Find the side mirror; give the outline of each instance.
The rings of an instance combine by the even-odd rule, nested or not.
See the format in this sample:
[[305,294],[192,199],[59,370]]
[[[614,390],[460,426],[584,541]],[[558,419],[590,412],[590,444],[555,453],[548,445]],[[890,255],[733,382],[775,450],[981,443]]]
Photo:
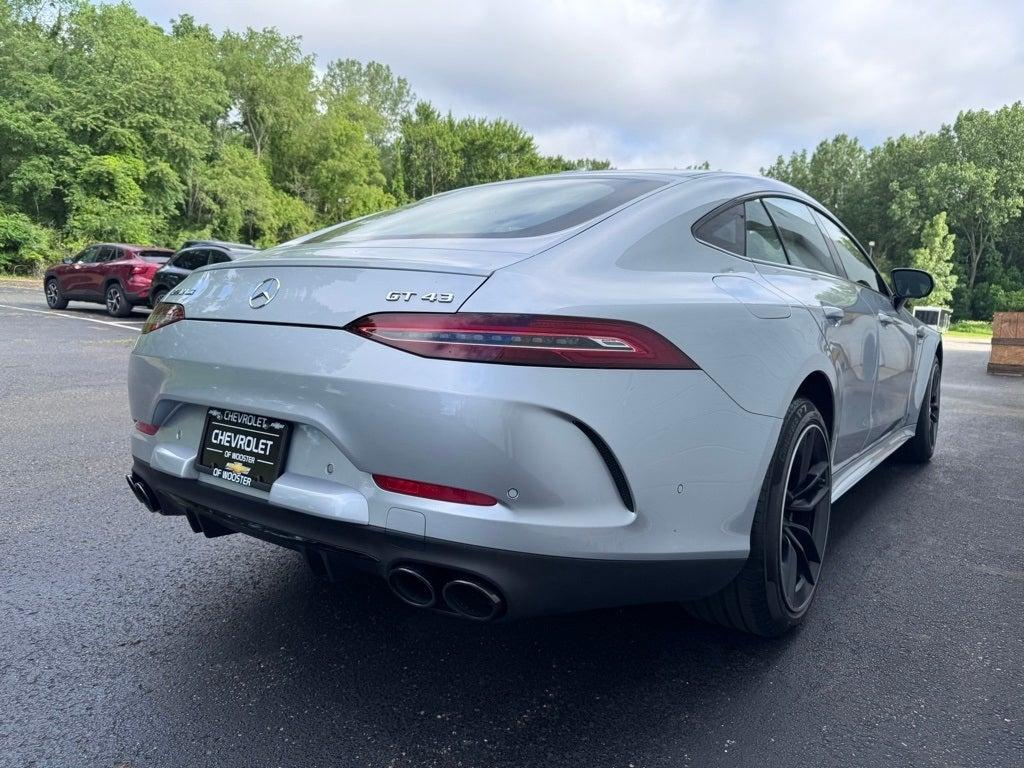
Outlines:
[[74,258],[73,256],[65,256],[62,260],[63,265],[64,264],[69,264],[73,262]]
[[934,288],[934,280],[930,274],[922,270],[910,268],[895,268],[890,273],[895,294],[894,303],[898,310],[908,299],[919,299],[928,296]]

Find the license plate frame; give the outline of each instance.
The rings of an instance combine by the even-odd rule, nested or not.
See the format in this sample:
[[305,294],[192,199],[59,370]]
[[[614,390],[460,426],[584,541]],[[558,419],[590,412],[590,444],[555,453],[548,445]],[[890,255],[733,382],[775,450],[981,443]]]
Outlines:
[[288,422],[259,414],[211,407],[207,409],[196,465],[198,471],[241,487],[269,491],[273,483],[284,471],[292,425]]

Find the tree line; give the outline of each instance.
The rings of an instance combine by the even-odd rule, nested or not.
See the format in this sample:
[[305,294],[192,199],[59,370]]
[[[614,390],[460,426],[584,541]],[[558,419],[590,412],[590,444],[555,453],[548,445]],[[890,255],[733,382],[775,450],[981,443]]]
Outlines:
[[799,187],[832,209],[864,244],[874,241],[873,256],[881,268],[916,265],[937,275],[938,289],[927,301],[951,306],[958,318],[990,319],[994,310],[1024,310],[1024,117],[1024,106],[1020,102],[992,111],[962,111],[952,124],[944,125],[937,131],[891,138],[868,150],[855,139],[843,134],[820,143],[812,152],[802,151],[780,158],[761,172]]
[[[320,69],[298,40],[272,29],[216,32],[183,14],[163,30],[125,4],[96,6],[82,0],[0,0],[0,271],[38,266],[91,241],[104,240],[176,245],[187,239],[210,237],[270,245],[326,225],[466,185],[563,170],[609,168],[607,160],[542,156],[530,134],[508,120],[471,117],[458,119],[417,98],[408,81],[380,63],[337,59]],[[843,134],[775,161],[761,172],[798,186],[830,207],[864,243],[874,242],[873,255],[883,268],[911,263],[927,269],[939,278],[933,302],[950,304],[959,318],[989,318],[994,310],[1024,308],[1024,108],[1020,103],[992,111],[967,111],[935,132],[890,138],[870,149]]]
[[41,264],[91,241],[104,240],[174,245],[190,238],[213,237],[267,246],[333,223],[469,184],[582,168],[608,168],[608,161],[542,156],[530,134],[508,120],[471,117],[456,119],[415,96],[408,82],[380,63],[338,59],[320,70],[297,39],[271,29],[215,32],[184,14],[163,30],[125,4],[96,6],[82,0],[0,0],[0,270]]

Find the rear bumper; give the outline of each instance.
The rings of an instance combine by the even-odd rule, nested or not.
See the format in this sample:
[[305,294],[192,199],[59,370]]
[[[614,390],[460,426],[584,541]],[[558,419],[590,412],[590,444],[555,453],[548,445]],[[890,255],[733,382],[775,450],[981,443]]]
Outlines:
[[139,304],[148,303],[151,284],[149,277],[144,279],[130,279],[122,284],[128,300],[134,304]]
[[[702,371],[626,371],[491,365],[421,358],[368,341],[341,330],[188,319],[139,338],[130,361],[129,386],[132,418],[160,427],[155,435],[132,434],[133,456],[166,474],[196,481],[196,462],[208,407],[245,411],[293,423],[282,488],[304,488],[303,503],[253,491],[248,497],[317,515],[312,496],[359,493],[360,514],[325,514],[336,519],[388,529],[398,526],[421,537],[485,548],[559,557],[635,560],[746,558],[749,548],[751,519],[781,421],[743,411]],[[390,493],[372,482],[373,473],[476,491],[498,499],[494,506],[478,507]]]
[[210,537],[240,532],[301,552],[316,571],[332,578],[351,566],[384,577],[396,566],[413,565],[439,581],[468,574],[493,585],[500,593],[506,606],[504,616],[512,618],[623,605],[693,599],[716,592],[733,578],[744,562],[742,558],[647,560],[599,559],[530,554],[428,538],[414,538],[373,526],[349,523],[286,510],[255,498],[155,470],[138,458],[134,459],[133,476],[144,481],[155,494],[164,514],[185,515],[193,529]]

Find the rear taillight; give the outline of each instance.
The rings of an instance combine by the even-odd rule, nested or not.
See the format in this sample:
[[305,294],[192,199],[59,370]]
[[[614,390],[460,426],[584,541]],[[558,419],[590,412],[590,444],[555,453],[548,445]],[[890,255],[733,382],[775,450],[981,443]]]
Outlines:
[[141,333],[146,334],[181,320],[185,319],[185,311],[183,305],[177,303],[161,302],[153,309],[142,328]]
[[373,478],[378,487],[384,490],[407,495],[436,500],[479,506],[493,506],[498,502],[494,497],[478,492],[429,483],[383,475],[373,474]]
[[383,313],[365,316],[346,326],[348,330],[371,340],[424,357],[490,363],[560,367],[642,369],[694,369],[698,367],[688,356],[655,331],[635,323],[613,320],[539,315],[463,313],[442,314],[426,313]]
[[150,436],[155,435],[159,428],[158,426],[138,420],[135,420],[135,428],[142,433]]
[[133,276],[146,273],[148,269],[147,265],[137,264],[132,265],[130,274]]

